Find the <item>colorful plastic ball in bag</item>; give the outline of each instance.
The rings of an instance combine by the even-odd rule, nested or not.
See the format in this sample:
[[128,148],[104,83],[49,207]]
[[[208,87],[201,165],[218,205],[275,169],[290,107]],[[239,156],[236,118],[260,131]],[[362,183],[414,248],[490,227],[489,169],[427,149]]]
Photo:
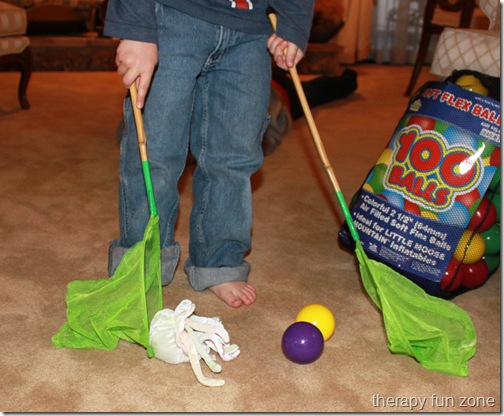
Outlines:
[[[494,206],[488,198],[483,197],[475,209],[471,219],[468,224],[467,229],[479,232],[487,231],[496,223],[497,219],[497,211]],[[473,209],[471,206],[471,212]]]
[[432,118],[423,116],[411,116],[408,121],[407,126],[416,125],[420,127],[423,131],[434,130],[436,122],[436,120]]
[[455,84],[465,89],[481,95],[487,96],[489,92],[488,90],[475,75],[466,74],[459,77],[455,82]]
[[489,186],[489,190],[490,190],[493,192],[500,194],[500,169],[501,168],[497,169],[491,181]]
[[443,212],[439,213],[438,217],[440,221],[448,224],[464,226],[468,223],[471,218],[470,212],[462,202],[455,201],[453,205],[450,210],[451,211]]
[[456,248],[453,257],[457,260],[465,264],[471,264],[476,262],[482,258],[484,254],[485,248],[485,243],[483,239],[479,234],[472,231],[466,230],[462,235]]
[[480,234],[483,239],[485,244],[485,248],[484,255],[497,255],[500,251],[500,223],[495,223],[492,227],[485,231]]
[[421,214],[420,215],[425,218],[432,220],[438,221],[439,220],[437,215],[431,211],[427,210],[421,210]]
[[497,219],[500,219],[501,213],[501,207],[500,194],[496,193],[493,193],[488,196],[490,200],[494,206],[496,210],[497,215]]
[[418,204],[415,203],[408,200],[409,199],[404,198],[404,209],[409,212],[420,216],[421,214],[421,210]]
[[443,291],[451,292],[457,290],[461,286],[463,277],[459,270],[461,266],[460,262],[454,259],[452,259],[448,265],[442,278],[440,282],[440,286]]
[[391,163],[392,159],[392,150],[389,148],[385,148],[378,159],[376,163],[377,164],[384,164],[387,166]]
[[462,280],[462,285],[469,289],[473,289],[477,287],[481,286],[485,283],[488,278],[489,274],[489,269],[487,264],[482,258],[476,262],[471,264],[463,264],[461,268]]
[[477,188],[475,188],[470,192],[460,195],[459,195],[454,199],[457,201],[462,203],[468,209],[469,209],[473,206],[475,202],[480,200],[481,196]]
[[384,177],[388,166],[383,163],[375,165],[371,174],[371,178],[367,181],[372,188],[375,194],[380,194],[384,189]]
[[401,195],[395,192],[387,190],[383,190],[378,196],[379,196],[397,207],[402,208],[404,207],[405,200],[404,199]]
[[490,156],[490,165],[493,166],[497,167],[500,166],[501,158],[500,147],[496,147],[492,152],[492,153]]
[[500,255],[486,255],[481,258],[487,263],[489,270],[489,275],[493,274],[498,268],[500,264]]

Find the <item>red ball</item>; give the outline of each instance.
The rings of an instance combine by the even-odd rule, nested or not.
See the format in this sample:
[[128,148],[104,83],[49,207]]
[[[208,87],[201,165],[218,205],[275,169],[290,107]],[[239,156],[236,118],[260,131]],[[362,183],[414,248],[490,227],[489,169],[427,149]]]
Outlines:
[[416,204],[410,201],[405,198],[404,201],[404,209],[407,211],[417,215],[421,215],[421,211],[419,206]]
[[454,291],[460,287],[462,283],[463,277],[462,273],[459,269],[461,268],[461,263],[455,259],[452,259],[448,265],[442,278],[440,282],[440,286],[443,291]]
[[467,288],[471,289],[476,288],[484,284],[488,278],[489,274],[489,269],[487,263],[481,259],[475,263],[469,264],[463,264],[460,271],[463,277],[462,281],[462,285]]
[[493,166],[499,167],[500,165],[501,160],[500,147],[496,147],[493,151],[490,157],[490,165]]
[[377,195],[377,196],[387,201],[388,201],[387,197],[381,193],[380,193],[378,194]]
[[481,198],[481,196],[477,188],[476,188],[470,192],[465,194],[459,195],[454,199],[459,202],[460,202],[464,205],[465,205],[467,209],[470,209],[473,204]]
[[436,122],[436,120],[428,117],[420,116],[411,116],[407,124],[409,126],[413,125],[417,125],[420,126],[423,131],[432,130],[434,130]]
[[484,197],[479,204],[474,212],[468,225],[466,229],[473,231],[482,232],[486,231],[492,227],[496,223],[497,219],[497,212],[495,207],[488,198]]

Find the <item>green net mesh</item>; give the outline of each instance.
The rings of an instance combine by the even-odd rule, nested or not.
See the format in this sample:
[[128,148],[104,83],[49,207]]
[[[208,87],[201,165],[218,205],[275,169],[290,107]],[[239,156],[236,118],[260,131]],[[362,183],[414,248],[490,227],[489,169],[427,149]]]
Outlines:
[[88,281],[73,281],[69,284],[66,298],[67,308],[67,321],[52,338],[52,344],[59,348],[66,347],[82,349],[114,350],[120,339],[140,344],[146,348],[150,358],[154,355],[149,345],[149,325],[155,314],[162,309],[162,297],[160,251],[159,216],[151,216],[145,231],[143,240],[137,243],[126,252],[113,276],[108,279],[100,279]]
[[452,302],[429,295],[420,287],[413,282],[381,263],[367,258],[359,240],[356,251],[359,262],[362,281],[367,292],[378,308],[382,311],[385,328],[388,339],[388,347],[391,352],[410,356],[416,359],[424,368],[458,376],[468,376],[467,361],[474,356],[476,348],[476,334],[472,321],[465,311]]

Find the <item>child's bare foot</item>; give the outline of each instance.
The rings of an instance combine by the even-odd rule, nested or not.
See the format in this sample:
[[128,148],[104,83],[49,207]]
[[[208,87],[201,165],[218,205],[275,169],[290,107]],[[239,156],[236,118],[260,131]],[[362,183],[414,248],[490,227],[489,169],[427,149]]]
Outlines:
[[215,285],[209,288],[218,298],[222,300],[230,306],[234,308],[239,308],[242,304],[247,305],[252,304],[256,298],[256,292],[254,287],[243,281],[232,281]]

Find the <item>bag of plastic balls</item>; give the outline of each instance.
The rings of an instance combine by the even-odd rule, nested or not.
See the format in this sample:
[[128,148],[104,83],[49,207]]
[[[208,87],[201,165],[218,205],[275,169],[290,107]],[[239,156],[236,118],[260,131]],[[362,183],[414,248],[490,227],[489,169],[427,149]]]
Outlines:
[[[482,285],[496,271],[500,264],[500,80],[474,71],[456,71],[444,81],[428,81],[412,97],[389,142],[350,203],[353,218],[368,257],[386,264],[419,285],[432,295],[449,298]],[[352,249],[354,244],[345,224],[339,232],[340,242]]]

